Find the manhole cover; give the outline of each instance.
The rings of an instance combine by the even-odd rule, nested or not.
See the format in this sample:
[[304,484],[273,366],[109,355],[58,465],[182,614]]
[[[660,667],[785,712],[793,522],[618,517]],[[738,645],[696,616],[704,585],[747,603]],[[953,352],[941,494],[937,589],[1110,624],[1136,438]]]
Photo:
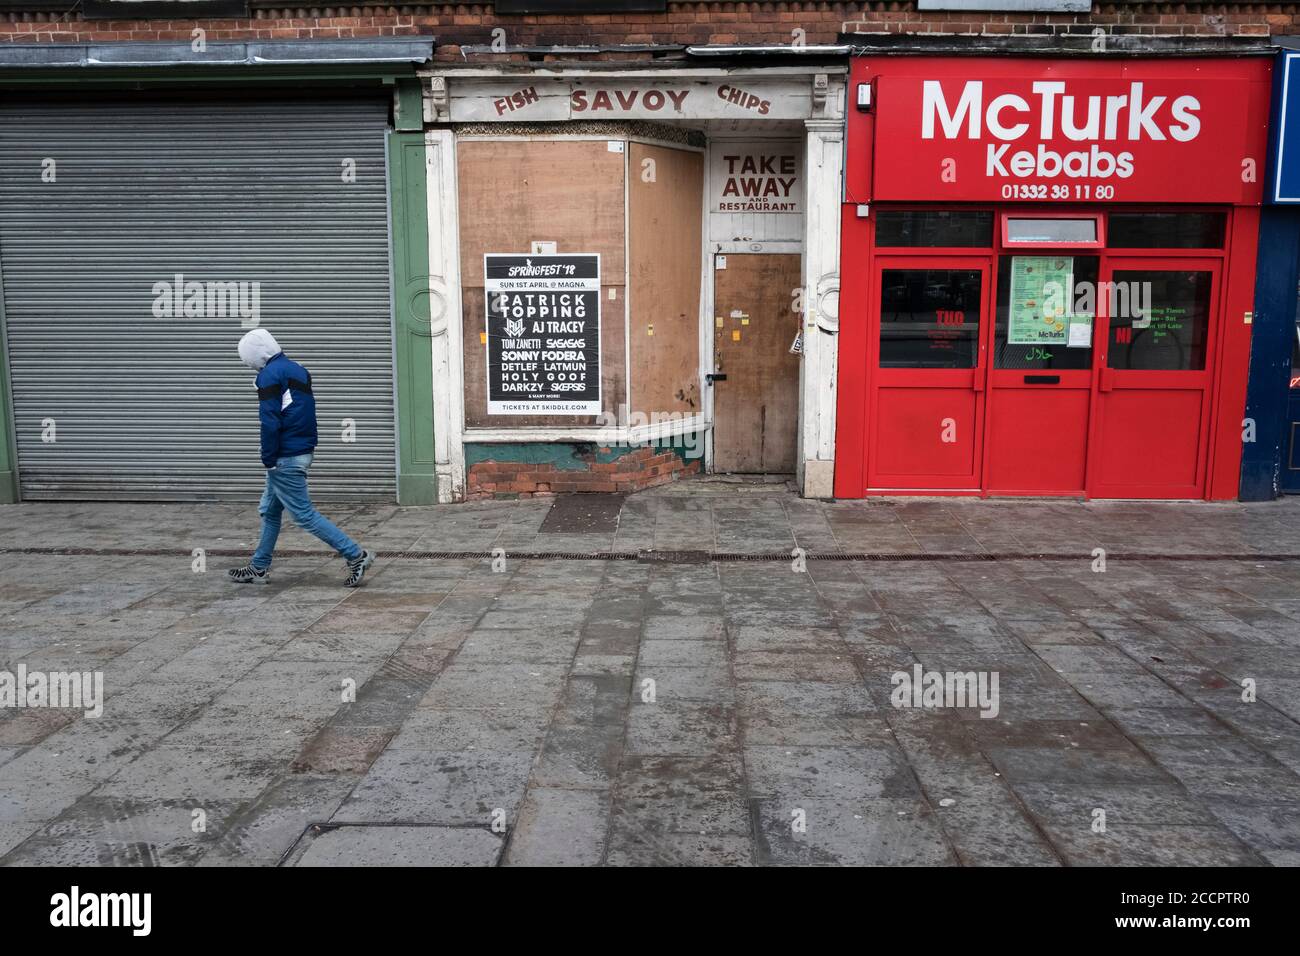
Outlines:
[[540,528],[540,533],[561,533],[574,534],[611,533],[617,531],[619,517],[625,496],[620,494],[577,494],[556,496]]

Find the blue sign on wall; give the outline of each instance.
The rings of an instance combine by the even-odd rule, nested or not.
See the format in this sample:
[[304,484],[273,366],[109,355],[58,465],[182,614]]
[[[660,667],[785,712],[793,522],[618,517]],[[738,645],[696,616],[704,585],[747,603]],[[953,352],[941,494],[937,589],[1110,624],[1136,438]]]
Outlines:
[[1275,203],[1300,203],[1300,51],[1284,51],[1279,54],[1274,73],[1274,90],[1272,116],[1270,125],[1269,178],[1265,201]]

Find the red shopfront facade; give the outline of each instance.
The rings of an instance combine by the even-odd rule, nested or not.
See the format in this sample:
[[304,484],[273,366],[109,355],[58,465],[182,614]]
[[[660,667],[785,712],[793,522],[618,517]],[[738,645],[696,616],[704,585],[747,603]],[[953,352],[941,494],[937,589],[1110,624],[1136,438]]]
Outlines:
[[1045,495],[1109,498],[1234,499],[1238,491],[1255,265],[1270,89],[1268,58],[1083,60],[879,57],[854,61],[851,78],[843,214],[835,494],[843,499],[882,494]]

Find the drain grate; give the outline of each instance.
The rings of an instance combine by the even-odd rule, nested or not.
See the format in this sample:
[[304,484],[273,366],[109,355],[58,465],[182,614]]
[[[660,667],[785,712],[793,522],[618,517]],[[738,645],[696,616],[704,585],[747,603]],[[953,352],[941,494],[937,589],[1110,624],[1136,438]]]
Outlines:
[[639,552],[635,555],[638,561],[654,563],[685,564],[708,564],[712,558],[713,553],[702,550],[648,550]]
[[[514,560],[604,561],[634,561],[647,563],[690,564],[760,562],[788,562],[795,556],[786,552],[738,552],[691,550],[604,551],[507,551],[506,556]],[[804,560],[828,562],[922,562],[1077,561],[1094,559],[1091,552],[1027,552],[959,552],[937,553],[889,552],[828,552],[803,554]],[[1200,562],[1205,561],[1275,562],[1300,561],[1300,554],[1235,552],[1166,554],[1162,553],[1113,551],[1106,554],[1108,561]],[[90,548],[22,547],[0,549],[0,554],[110,557],[192,557],[192,550],[179,548]],[[485,560],[495,557],[494,551],[377,550],[377,558],[402,560]],[[276,552],[277,557],[328,558],[335,553],[322,549],[282,549]],[[210,548],[204,553],[216,557],[242,557],[248,555],[248,548]]]

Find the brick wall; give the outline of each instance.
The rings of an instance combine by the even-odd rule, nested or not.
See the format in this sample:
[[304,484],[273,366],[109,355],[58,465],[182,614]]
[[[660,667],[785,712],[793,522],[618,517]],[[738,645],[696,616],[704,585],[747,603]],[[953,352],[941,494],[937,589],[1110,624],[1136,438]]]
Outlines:
[[1110,34],[1163,36],[1263,36],[1300,32],[1300,5],[1166,3],[1118,4],[1094,3],[1091,14],[1001,14],[964,11],[917,12],[914,4],[888,4],[889,10],[872,9],[858,18],[846,20],[842,32],[855,33],[1028,35],[1039,34],[1088,33],[1099,27]]
[[1111,33],[1174,36],[1261,36],[1300,32],[1300,4],[1096,3],[1091,14],[1070,15],[916,11],[914,2],[852,2],[732,3],[670,3],[666,13],[565,16],[495,16],[492,5],[365,6],[258,9],[250,19],[85,21],[76,13],[0,13],[0,42],[189,40],[194,27],[203,27],[209,40],[292,39],[435,35],[438,39],[438,60],[462,61],[460,46],[490,44],[494,27],[504,28],[509,46],[629,44],[789,44],[796,29],[809,44],[833,43],[840,33],[931,33],[999,35],[1088,32],[1098,26]]
[[698,458],[688,461],[672,450],[660,450],[648,445],[629,449],[623,455],[607,460],[614,451],[606,446],[578,456],[586,467],[578,468],[559,468],[552,462],[493,460],[479,461],[470,466],[467,473],[467,499],[522,498],[569,493],[606,493],[639,491],[699,473],[701,463]]

